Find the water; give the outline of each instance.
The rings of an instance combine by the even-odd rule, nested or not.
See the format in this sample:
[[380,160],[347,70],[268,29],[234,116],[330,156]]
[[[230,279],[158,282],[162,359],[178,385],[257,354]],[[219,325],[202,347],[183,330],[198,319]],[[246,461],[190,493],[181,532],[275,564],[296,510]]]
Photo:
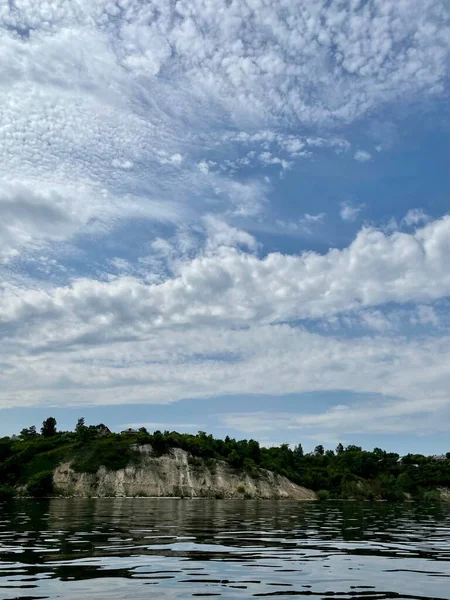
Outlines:
[[431,599],[448,600],[450,596],[450,506],[372,503],[297,503],[291,502],[152,499],[56,499],[37,502],[25,500],[0,507],[0,599],[127,599],[218,597],[226,599],[266,598],[332,598],[336,600]]

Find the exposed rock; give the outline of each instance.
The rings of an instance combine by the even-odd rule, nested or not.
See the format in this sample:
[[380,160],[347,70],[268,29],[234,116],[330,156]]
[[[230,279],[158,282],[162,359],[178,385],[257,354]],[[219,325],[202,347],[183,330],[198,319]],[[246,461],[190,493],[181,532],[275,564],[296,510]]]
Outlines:
[[132,466],[116,471],[109,471],[102,466],[95,474],[74,472],[69,462],[62,464],[54,470],[54,483],[59,492],[66,496],[85,497],[174,497],[254,498],[273,499],[317,500],[316,494],[311,490],[298,486],[285,477],[263,469],[254,469],[252,475],[233,469],[226,462],[214,460],[204,460],[192,457],[184,450],[173,448],[168,455],[154,456],[151,446],[145,445],[134,448],[142,454],[139,466]]
[[437,489],[439,490],[441,500],[445,502],[450,502],[450,488],[441,487]]

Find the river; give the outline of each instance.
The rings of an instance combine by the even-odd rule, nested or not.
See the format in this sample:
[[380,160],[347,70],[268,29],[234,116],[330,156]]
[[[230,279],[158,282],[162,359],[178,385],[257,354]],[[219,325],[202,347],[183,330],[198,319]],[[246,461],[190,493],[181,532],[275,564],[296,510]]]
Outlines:
[[337,600],[430,599],[448,600],[450,596],[450,505],[333,502],[311,503],[234,500],[118,499],[89,499],[19,500],[0,506],[0,598],[81,600],[218,597],[226,599],[311,597]]

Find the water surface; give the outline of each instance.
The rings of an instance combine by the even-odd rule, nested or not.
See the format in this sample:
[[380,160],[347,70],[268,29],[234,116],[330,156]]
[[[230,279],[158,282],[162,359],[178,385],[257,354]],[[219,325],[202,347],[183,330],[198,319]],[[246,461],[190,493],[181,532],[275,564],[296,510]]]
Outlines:
[[152,499],[56,499],[40,501],[22,500],[0,507],[0,598],[6,600],[17,598],[32,600],[48,598],[81,599],[218,598],[320,598],[337,600],[430,599],[446,600],[450,599],[450,506],[437,504],[333,503]]

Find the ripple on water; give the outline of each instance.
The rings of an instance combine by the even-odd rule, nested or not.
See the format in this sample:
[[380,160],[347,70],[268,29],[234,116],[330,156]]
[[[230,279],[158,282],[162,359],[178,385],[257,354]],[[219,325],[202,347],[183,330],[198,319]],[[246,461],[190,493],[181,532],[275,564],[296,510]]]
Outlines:
[[215,597],[239,599],[255,597],[312,597],[339,600],[448,600],[450,596],[450,506],[441,505],[357,503],[313,503],[238,501],[188,501],[164,499],[59,499],[39,502],[22,500],[3,506],[0,528],[0,598],[5,600],[71,599],[147,599],[151,588],[158,598]]

